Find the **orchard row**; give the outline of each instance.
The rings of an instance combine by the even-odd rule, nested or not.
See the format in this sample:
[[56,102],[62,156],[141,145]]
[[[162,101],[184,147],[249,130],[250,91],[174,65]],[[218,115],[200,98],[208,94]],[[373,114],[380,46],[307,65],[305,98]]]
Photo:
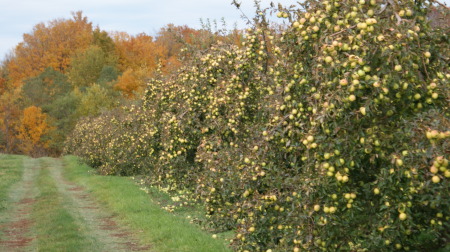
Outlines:
[[66,151],[81,156],[90,164],[109,174],[144,174],[150,176],[152,183],[190,191],[189,196],[204,202],[206,214],[218,229],[237,231],[231,244],[239,251],[272,251],[333,250],[356,251],[431,250],[445,247],[449,243],[450,218],[449,169],[450,129],[449,108],[450,86],[448,30],[430,27],[426,16],[430,6],[427,1],[307,1],[301,9],[279,7],[277,16],[285,21],[286,27],[274,30],[266,21],[266,10],[259,10],[254,27],[247,30],[242,46],[219,43],[199,55],[175,75],[152,79],[140,103],[79,122],[68,143]]

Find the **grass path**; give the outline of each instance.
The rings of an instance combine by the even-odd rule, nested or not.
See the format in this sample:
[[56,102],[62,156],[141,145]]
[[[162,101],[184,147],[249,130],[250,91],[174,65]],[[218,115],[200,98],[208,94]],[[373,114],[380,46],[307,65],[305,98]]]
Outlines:
[[212,252],[231,251],[225,244],[224,240],[214,239],[207,233],[203,231],[198,227],[193,225],[185,218],[171,214],[166,211],[161,209],[150,197],[147,193],[141,190],[131,179],[124,177],[93,175],[94,170],[88,166],[78,163],[78,159],[72,156],[64,157],[65,165],[64,174],[69,180],[88,188],[96,198],[100,199],[101,204],[115,213],[119,223],[126,223],[134,233],[138,234],[139,240],[145,244],[152,244],[152,251],[203,252]]
[[134,236],[123,227],[118,226],[107,209],[103,209],[84,188],[69,182],[62,177],[62,160],[49,158],[33,159],[25,157],[12,159],[1,155],[0,160],[2,164],[0,172],[6,176],[16,172],[22,173],[21,181],[16,181],[10,178],[11,184],[2,189],[9,192],[3,195],[2,202],[8,203],[0,214],[1,219],[0,226],[0,251],[133,251],[149,251],[150,246],[142,246]]
[[58,159],[45,158],[43,160],[48,168],[50,175],[56,186],[65,206],[71,216],[73,216],[78,224],[80,233],[84,234],[88,237],[89,251],[146,251],[150,249],[150,246],[144,246],[140,245],[138,240],[134,237],[130,231],[123,227],[119,227],[111,214],[98,203],[84,188],[63,178],[62,173],[63,168],[62,161]]
[[211,235],[188,223],[186,219],[168,213],[157,206],[148,195],[129,179],[124,177],[100,176],[92,174],[92,169],[79,163],[75,157],[66,157],[62,159],[47,158],[33,159],[24,156],[0,155],[0,251],[93,251],[181,251],[210,252],[229,251],[222,241],[212,239]]
[[[3,197],[2,201],[11,203],[5,206],[5,210],[0,213],[2,221],[0,227],[0,251],[32,251],[36,250],[35,238],[31,232],[31,226],[33,225],[32,212],[33,205],[39,192],[36,186],[36,179],[39,173],[39,167],[36,160],[21,157],[20,159],[11,157],[7,159],[2,159],[0,168],[5,182],[9,181],[14,182],[15,180],[10,176],[16,171],[22,171],[22,177],[20,181],[12,185],[11,190],[7,190],[6,185],[2,190]],[[13,162],[19,160],[21,162]]]

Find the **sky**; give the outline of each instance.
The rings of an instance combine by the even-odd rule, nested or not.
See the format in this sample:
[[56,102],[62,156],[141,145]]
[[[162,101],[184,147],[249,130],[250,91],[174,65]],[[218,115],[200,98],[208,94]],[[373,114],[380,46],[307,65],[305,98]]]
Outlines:
[[[47,22],[59,18],[71,19],[71,12],[82,10],[86,17],[96,26],[98,25],[102,30],[111,31],[123,31],[134,35],[143,32],[154,36],[160,28],[170,23],[177,25],[187,25],[193,28],[201,28],[200,19],[207,20],[207,19],[220,21],[223,17],[229,29],[233,28],[235,23],[241,28],[246,26],[241,17],[241,13],[231,4],[232,0],[0,0],[0,60],[16,46],[22,39],[23,34],[31,32],[33,27],[40,22]],[[240,0],[243,12],[251,18],[255,14],[254,0]],[[297,0],[274,0],[274,2],[280,2],[284,5],[296,4]],[[269,7],[270,0],[261,0],[261,6]]]
[[[235,23],[240,28],[245,27],[245,23],[241,17],[241,13],[231,4],[232,0],[0,0],[0,61],[22,40],[22,34],[31,32],[33,27],[40,22],[47,22],[59,18],[71,19],[71,12],[81,10],[95,26],[107,31],[123,31],[134,35],[143,32],[153,36],[160,28],[170,23],[177,25],[187,25],[193,28],[201,28],[200,19],[207,20],[207,19],[220,21],[224,17],[229,29],[233,28]],[[238,0],[244,13],[251,18],[255,14],[254,0]],[[297,3],[297,0],[272,0],[276,3],[280,3],[286,6]],[[261,0],[261,7],[269,7],[270,0]],[[442,2],[450,6],[450,0],[441,0]]]

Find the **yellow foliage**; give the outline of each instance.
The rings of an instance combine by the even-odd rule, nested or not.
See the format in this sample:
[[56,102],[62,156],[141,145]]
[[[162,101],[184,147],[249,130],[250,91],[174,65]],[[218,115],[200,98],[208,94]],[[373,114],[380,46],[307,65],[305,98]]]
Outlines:
[[43,141],[42,137],[51,131],[52,127],[48,125],[47,120],[47,115],[42,112],[41,108],[34,106],[30,106],[32,107],[25,108],[23,112],[23,116],[20,122],[19,126],[17,130],[18,134],[17,138],[23,141],[20,147],[26,154],[34,154],[35,151],[40,148],[48,148],[48,141]]

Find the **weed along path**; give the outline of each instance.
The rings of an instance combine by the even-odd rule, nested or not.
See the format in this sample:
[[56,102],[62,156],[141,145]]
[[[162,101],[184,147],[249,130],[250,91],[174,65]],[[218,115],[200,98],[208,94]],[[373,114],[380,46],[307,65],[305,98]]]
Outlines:
[[[110,211],[100,204],[93,195],[83,187],[68,181],[62,176],[63,164],[62,159],[47,158],[33,159],[23,156],[22,171],[22,179],[9,187],[6,199],[7,205],[4,210],[0,210],[0,251],[152,251],[152,246],[141,244],[134,233],[124,226],[119,224]],[[4,157],[0,155],[0,164]]]

